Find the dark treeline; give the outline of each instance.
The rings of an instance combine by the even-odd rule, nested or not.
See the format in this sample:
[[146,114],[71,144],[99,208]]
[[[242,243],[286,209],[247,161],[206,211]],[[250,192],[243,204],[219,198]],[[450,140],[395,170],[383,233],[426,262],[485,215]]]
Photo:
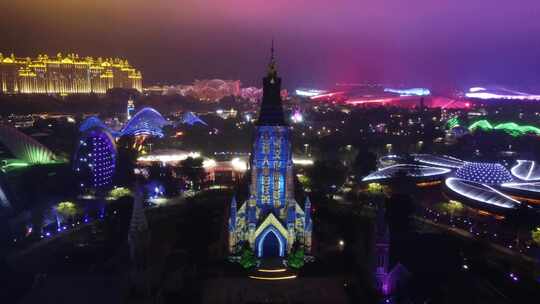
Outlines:
[[[112,115],[125,112],[127,100],[133,97],[137,109],[147,106],[153,107],[162,113],[169,113],[181,111],[185,109],[192,111],[203,111],[211,109],[208,105],[187,97],[176,95],[169,95],[165,96],[157,95],[142,95],[137,91],[122,89],[112,89],[105,95],[87,94],[62,96],[44,95],[4,95],[0,94],[0,115],[5,117],[13,114],[17,115],[21,115],[37,113],[69,113],[73,114],[82,113],[98,113],[105,116]],[[227,103],[225,99],[222,103]]]

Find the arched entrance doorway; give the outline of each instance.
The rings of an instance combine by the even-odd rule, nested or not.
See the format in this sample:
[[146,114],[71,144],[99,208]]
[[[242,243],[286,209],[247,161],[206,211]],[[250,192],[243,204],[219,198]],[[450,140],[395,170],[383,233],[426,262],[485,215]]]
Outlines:
[[285,246],[284,242],[280,236],[278,231],[273,228],[269,228],[262,234],[260,238],[258,243],[257,252],[259,257],[269,258],[274,257],[284,257],[284,246]]

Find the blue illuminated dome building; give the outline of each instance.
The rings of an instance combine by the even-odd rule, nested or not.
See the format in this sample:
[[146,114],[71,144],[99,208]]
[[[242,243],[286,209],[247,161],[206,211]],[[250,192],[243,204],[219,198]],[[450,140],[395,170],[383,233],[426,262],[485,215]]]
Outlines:
[[164,136],[162,128],[166,125],[169,124],[165,118],[156,110],[149,107],[145,107],[136,113],[126,124],[119,133],[119,135],[124,136],[152,136],[161,138]]
[[513,180],[512,176],[508,170],[502,165],[497,163],[489,163],[467,162],[461,167],[456,171],[456,177],[460,178],[464,180],[479,183],[491,185],[497,185],[509,182]]
[[280,94],[281,80],[277,74],[273,51],[267,75],[263,80],[263,97],[252,148],[251,169],[251,178],[249,190],[249,198],[238,207],[234,197],[231,202],[229,224],[229,249],[232,254],[238,253],[241,248],[242,244],[249,244],[258,258],[283,257],[290,253],[294,245],[302,248],[309,253],[311,249],[311,243],[312,223],[310,215],[311,204],[307,198],[303,209],[295,200],[291,137],[289,126],[285,122]]

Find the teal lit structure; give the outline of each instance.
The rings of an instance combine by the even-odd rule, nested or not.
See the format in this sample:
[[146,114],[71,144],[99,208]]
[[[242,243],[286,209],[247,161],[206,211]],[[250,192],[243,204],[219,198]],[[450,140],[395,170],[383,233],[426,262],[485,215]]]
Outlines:
[[10,126],[0,126],[0,142],[13,156],[17,161],[6,162],[2,167],[7,166],[17,166],[17,164],[37,165],[42,164],[51,164],[59,161],[54,153],[50,150],[31,137]]
[[263,80],[263,96],[252,149],[251,170],[251,179],[248,200],[242,203],[239,209],[235,198],[231,201],[229,224],[229,249],[232,254],[237,254],[244,244],[249,244],[258,258],[277,257],[286,257],[295,246],[303,248],[308,254],[311,250],[312,221],[310,216],[311,204],[307,197],[303,208],[296,202],[294,192],[294,175],[293,171],[291,137],[289,126],[285,122],[280,94],[281,80],[278,76],[272,50],[272,55],[267,76]]

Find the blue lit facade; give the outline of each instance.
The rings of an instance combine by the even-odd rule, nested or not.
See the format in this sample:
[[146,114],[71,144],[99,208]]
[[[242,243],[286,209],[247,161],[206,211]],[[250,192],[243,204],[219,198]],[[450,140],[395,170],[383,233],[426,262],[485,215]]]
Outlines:
[[107,189],[112,185],[116,164],[116,149],[113,137],[106,130],[98,128],[92,128],[83,133],[79,141],[75,155],[73,164],[75,172],[80,182],[80,187],[86,189]]
[[243,243],[247,243],[259,258],[274,257],[283,257],[289,254],[294,244],[302,247],[309,253],[311,249],[311,242],[312,222],[310,216],[311,204],[307,198],[303,208],[296,202],[294,194],[294,182],[290,128],[285,124],[280,94],[281,80],[277,75],[275,64],[272,58],[267,77],[263,78],[263,98],[252,149],[250,194],[249,199],[238,208],[234,197],[231,203],[228,229],[229,233],[229,249],[232,254],[237,253]]
[[85,132],[93,128],[98,128],[106,130],[111,133],[110,127],[109,129],[98,117],[94,116],[91,116],[87,118],[80,124],[79,129],[79,131],[84,133]]
[[285,182],[287,178],[287,171],[292,165],[290,138],[290,132],[288,127],[272,126],[259,126],[256,131],[256,138],[254,146],[254,157],[252,163],[252,170],[256,171],[256,190],[257,206],[267,211],[284,208],[286,204]]

